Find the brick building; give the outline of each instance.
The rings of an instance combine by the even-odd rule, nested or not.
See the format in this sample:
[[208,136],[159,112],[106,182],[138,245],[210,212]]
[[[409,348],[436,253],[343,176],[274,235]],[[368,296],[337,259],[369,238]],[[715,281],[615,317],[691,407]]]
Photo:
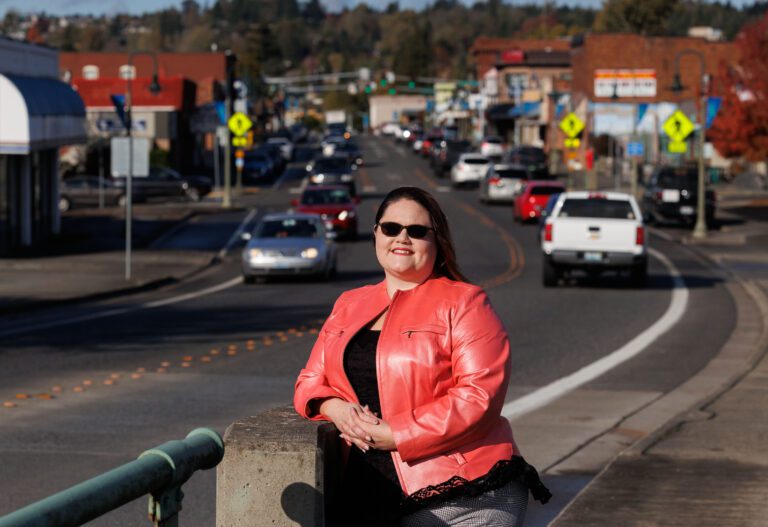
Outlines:
[[[707,95],[721,95],[723,87],[719,76],[721,64],[733,64],[739,58],[737,46],[730,42],[716,41],[695,37],[648,37],[632,34],[591,34],[573,43],[571,52],[572,80],[571,108],[588,124],[584,135],[607,136],[616,141],[620,153],[629,140],[645,143],[645,161],[664,161],[666,136],[659,131],[663,123],[675,109],[681,109],[693,122],[697,122],[701,105],[702,73],[710,79]],[[684,90],[677,92],[671,90],[677,65]],[[555,134],[553,148],[561,148],[562,134]],[[580,156],[589,145],[583,142]],[[698,54],[704,59],[703,70]]]
[[129,65],[129,53],[64,52],[60,57],[60,77],[75,87],[82,95],[86,105],[90,137],[103,139],[124,133],[124,129],[113,107],[109,95],[126,93],[128,77],[133,79],[133,110],[136,136],[149,138],[154,147],[168,152],[168,159],[173,166],[182,170],[195,170],[212,165],[211,150],[215,127],[219,124],[217,114],[213,108],[215,101],[223,99],[227,76],[227,53],[156,53],[157,72],[162,90],[156,94],[149,93],[148,87],[155,68],[152,56],[144,54],[134,56]]
[[570,44],[568,40],[535,40],[493,39],[479,36],[471,48],[478,78],[497,83],[485,91],[493,96],[487,107],[485,116],[493,132],[503,137],[510,143],[544,146],[549,122],[552,118],[554,106],[558,103],[551,94],[570,91],[571,68],[570,53]]

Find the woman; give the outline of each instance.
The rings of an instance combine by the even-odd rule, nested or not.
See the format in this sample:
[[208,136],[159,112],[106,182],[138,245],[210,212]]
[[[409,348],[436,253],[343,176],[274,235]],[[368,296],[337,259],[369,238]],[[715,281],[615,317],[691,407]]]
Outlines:
[[376,255],[386,277],[382,283],[349,291],[339,297],[296,383],[294,403],[299,414],[310,419],[332,421],[351,450],[346,465],[340,510],[344,517],[333,525],[523,525],[529,488],[537,499],[546,502],[550,494],[539,480],[535,470],[521,458],[507,420],[500,415],[506,393],[510,368],[508,338],[484,291],[468,282],[458,268],[447,221],[436,200],[429,193],[414,187],[402,187],[389,192],[376,213],[374,229]]

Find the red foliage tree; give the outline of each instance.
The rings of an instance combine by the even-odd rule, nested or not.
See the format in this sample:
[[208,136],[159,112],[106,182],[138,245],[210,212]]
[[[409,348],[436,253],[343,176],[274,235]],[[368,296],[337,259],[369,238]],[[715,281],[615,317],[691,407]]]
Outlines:
[[724,81],[724,93],[721,107],[716,118],[708,132],[708,136],[719,153],[726,157],[743,157],[751,161],[762,161],[768,159],[768,14],[761,19],[744,27],[737,37],[735,42],[740,52],[740,58],[737,64],[720,66],[720,76]]

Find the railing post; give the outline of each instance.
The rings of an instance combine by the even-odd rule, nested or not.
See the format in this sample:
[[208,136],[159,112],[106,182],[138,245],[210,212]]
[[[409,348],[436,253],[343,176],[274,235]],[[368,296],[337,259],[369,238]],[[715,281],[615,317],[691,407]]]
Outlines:
[[298,416],[292,407],[283,407],[235,422],[227,429],[224,436],[225,456],[217,468],[216,526],[221,527],[294,527],[324,527],[329,508],[338,485],[340,472],[340,445],[336,428],[326,423],[310,422]]

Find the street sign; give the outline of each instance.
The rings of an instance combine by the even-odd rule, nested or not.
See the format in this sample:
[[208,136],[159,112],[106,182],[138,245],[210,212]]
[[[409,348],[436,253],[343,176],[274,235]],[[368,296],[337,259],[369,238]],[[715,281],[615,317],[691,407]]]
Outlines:
[[233,134],[237,136],[243,136],[253,125],[252,121],[248,117],[248,116],[241,112],[235,112],[228,121],[228,125]]
[[237,136],[232,138],[232,145],[235,147],[243,147],[247,146],[248,141],[246,137],[237,137]]
[[687,143],[684,141],[670,141],[668,145],[668,151],[671,153],[687,153]]
[[559,124],[560,129],[565,133],[568,138],[573,139],[577,137],[585,127],[584,123],[575,113],[571,112],[566,117],[561,120]]
[[577,138],[567,138],[564,142],[565,147],[575,149],[579,148],[580,144],[580,140]]
[[632,157],[642,157],[644,154],[644,144],[640,142],[631,142],[627,144],[627,154]]
[[[133,177],[147,177],[149,174],[149,159],[150,143],[148,138],[113,137],[110,142],[111,150],[111,173],[113,177],[124,176],[128,176],[129,168]],[[132,147],[133,159],[132,167],[129,159],[130,143],[131,139],[133,143]]]
[[695,126],[685,114],[679,110],[677,110],[663,123],[663,130],[670,138],[675,143],[683,142],[688,135],[694,130]]

